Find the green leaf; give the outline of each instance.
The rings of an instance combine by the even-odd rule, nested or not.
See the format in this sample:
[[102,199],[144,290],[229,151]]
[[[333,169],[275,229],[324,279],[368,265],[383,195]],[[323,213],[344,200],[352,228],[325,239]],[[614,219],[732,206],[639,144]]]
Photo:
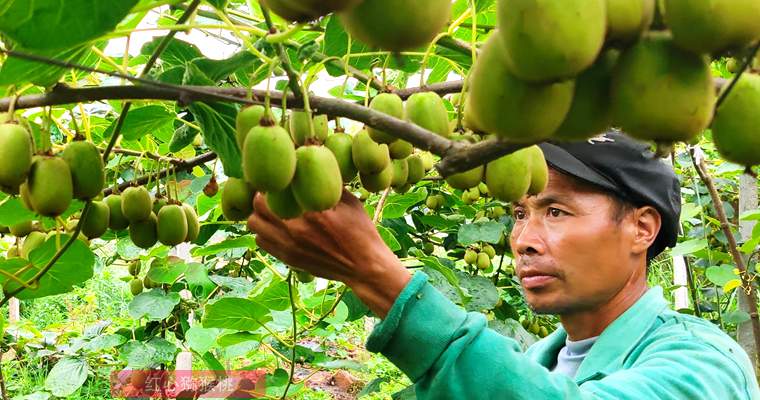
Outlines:
[[222,328],[239,330],[244,331],[253,331],[259,328],[263,324],[270,321],[269,309],[251,300],[239,298],[222,298],[212,304],[206,305],[205,311],[202,322],[203,326],[207,328]]
[[671,256],[679,256],[691,254],[706,248],[708,247],[708,243],[707,239],[694,239],[678,243],[675,247],[671,249]]
[[724,322],[732,324],[740,324],[750,320],[750,315],[744,311],[739,310],[735,311],[729,312],[722,314]]
[[61,397],[66,397],[71,395],[79,389],[87,379],[89,368],[88,364],[84,358],[64,357],[59,360],[49,373],[45,381],[45,388],[51,392],[54,396]]
[[166,293],[161,289],[154,289],[142,293],[135,297],[129,305],[129,313],[132,318],[137,319],[146,318],[149,320],[161,320],[168,317],[172,312],[175,307],[180,302],[180,298],[179,294],[174,292]]
[[[159,58],[166,67],[166,69],[176,66],[183,66],[195,59],[204,57],[201,51],[195,45],[185,41],[174,38],[172,38],[161,54]],[[157,49],[160,43],[164,40],[165,36],[159,36],[144,44],[140,53],[148,56],[154,53]]]
[[154,350],[145,343],[140,341],[132,340],[122,346],[119,350],[119,359],[127,363],[127,369],[143,369],[150,368],[153,364],[153,358]]
[[85,345],[85,349],[91,352],[98,353],[121,345],[125,343],[127,339],[123,336],[115,334],[105,335],[97,336],[91,340]]
[[252,235],[244,235],[246,236],[241,236],[231,239],[226,239],[218,243],[202,247],[198,247],[192,250],[191,254],[196,257],[200,257],[204,256],[217,254],[223,251],[233,249],[244,249],[255,250],[257,247],[255,239]]
[[0,203],[0,225],[7,226],[11,226],[23,222],[32,220],[35,218],[35,214],[24,207],[19,197],[8,197],[6,200]]
[[[76,240],[41,279],[36,289],[26,289],[16,295],[16,297],[23,300],[37,298],[64,293],[71,291],[75,285],[79,285],[92,277],[95,257],[91,250],[81,241]],[[28,281],[48,263],[58,251],[57,237],[51,237],[43,245],[31,252],[29,257],[33,267],[23,272],[18,271],[27,265],[26,261],[19,259],[0,261],[0,268],[21,278]],[[6,291],[14,290],[19,287],[18,283],[9,280],[4,276],[0,276],[0,280],[4,285]],[[61,244],[68,240],[69,236],[62,234],[59,238]]]
[[[39,86],[49,87],[58,82],[69,69],[40,62],[32,61],[11,56],[2,65],[0,69],[0,86],[5,86],[14,84],[19,85],[27,83],[32,83]],[[64,62],[71,63],[79,63],[89,51],[89,45],[63,50],[50,50],[34,52],[38,55]]]
[[495,221],[489,221],[487,222],[481,222],[470,224],[465,224],[460,227],[458,234],[458,240],[461,245],[465,246],[479,242],[485,242],[494,244],[498,243],[502,236],[505,229],[505,225]]
[[165,339],[159,337],[155,337],[149,340],[147,344],[152,351],[152,361],[156,364],[167,364],[173,362],[178,351],[179,350],[177,346]]
[[235,105],[228,103],[215,102],[211,103],[197,102],[193,102],[189,107],[190,112],[195,116],[197,122],[200,126],[206,145],[219,156],[227,176],[239,178],[243,178],[241,153],[235,138],[235,120],[238,110]]
[[214,60],[205,58],[197,59],[192,62],[198,69],[204,73],[209,80],[216,82],[226,79],[237,70],[252,70],[262,62],[258,57],[247,51],[241,51],[226,59],[222,60]]
[[686,203],[682,206],[682,210],[680,216],[680,222],[686,221],[694,217],[699,214],[703,210],[700,206],[694,203]]
[[377,229],[381,237],[384,241],[386,245],[390,248],[391,251],[397,251],[403,249],[395,236],[395,233],[391,230],[383,226],[379,225],[378,224]]
[[199,263],[189,263],[185,272],[185,279],[190,287],[190,290],[194,296],[199,298],[208,296],[217,286],[208,276],[208,267]]
[[466,295],[460,286],[459,279],[452,268],[445,266],[439,257],[428,256],[419,259],[426,267],[423,271],[431,277],[431,282],[438,282],[433,285],[442,290],[453,302],[462,303],[466,300],[467,296]]
[[220,346],[225,347],[232,346],[251,341],[259,342],[262,338],[262,336],[258,334],[254,334],[247,332],[236,332],[236,333],[225,335],[218,338],[217,342]]
[[456,271],[461,286],[465,289],[471,297],[465,305],[465,310],[470,311],[481,312],[490,310],[495,307],[499,299],[499,294],[497,288],[490,279],[482,276],[474,276],[458,271]]
[[0,3],[0,30],[18,44],[27,49],[58,49],[69,48],[94,39],[114,29],[120,21],[124,19],[138,0],[102,1],[82,0],[36,0],[32,1],[20,0],[15,1],[7,0]]
[[746,220],[744,221],[751,220],[760,220],[760,209],[755,209],[757,210],[750,210],[745,212],[740,215],[740,220]]
[[221,331],[220,329],[212,328],[204,328],[196,326],[192,326],[185,334],[186,341],[190,348],[198,353],[202,354],[210,350],[216,343],[216,339]]
[[170,257],[165,259],[153,259],[151,263],[150,269],[147,274],[147,276],[154,281],[160,283],[166,283],[170,284],[176,281],[179,276],[186,272],[188,266],[180,258]]
[[191,144],[192,144],[195,138],[199,133],[196,129],[192,128],[187,125],[183,125],[175,130],[170,142],[169,147],[169,151],[175,153],[180,151]]
[[288,285],[286,281],[274,277],[266,288],[258,295],[253,299],[258,303],[272,310],[283,311],[289,309],[291,305],[290,300]]
[[722,287],[727,283],[732,280],[737,279],[737,275],[734,272],[734,266],[730,265],[721,265],[719,266],[712,266],[706,269],[705,274],[706,278],[711,282],[717,285]]
[[500,334],[511,338],[517,341],[520,345],[523,351],[528,350],[526,349],[536,342],[535,336],[526,331],[519,322],[512,319],[503,320],[493,319],[488,322],[488,326]]
[[[153,134],[156,130],[164,129],[168,126],[170,127],[176,117],[176,113],[169,111],[166,107],[159,105],[151,105],[143,107],[130,109],[124,122],[121,131],[122,136],[127,140],[137,140],[147,134]],[[106,139],[113,134],[118,118],[107,128],[103,135]]]
[[425,188],[421,188],[414,191],[403,194],[391,194],[387,199],[383,211],[383,218],[391,219],[394,218],[400,218],[404,216],[409,208],[423,201],[427,198],[427,191]]

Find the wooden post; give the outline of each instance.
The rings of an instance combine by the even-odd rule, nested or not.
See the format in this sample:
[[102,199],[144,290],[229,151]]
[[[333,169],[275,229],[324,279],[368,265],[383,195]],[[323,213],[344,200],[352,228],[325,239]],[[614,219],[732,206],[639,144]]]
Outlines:
[[[739,215],[747,211],[758,209],[758,202],[757,179],[747,174],[743,174],[740,178],[739,195]],[[753,335],[753,328],[750,320],[741,323],[737,327],[737,341],[741,346],[749,355],[754,367],[757,371],[757,357],[753,357],[757,352]],[[749,220],[747,221],[739,221],[739,233],[742,240],[745,241],[751,238],[752,232],[755,225],[755,221]],[[744,290],[738,290],[738,308],[742,311],[749,313],[752,312],[749,306],[749,298]]]

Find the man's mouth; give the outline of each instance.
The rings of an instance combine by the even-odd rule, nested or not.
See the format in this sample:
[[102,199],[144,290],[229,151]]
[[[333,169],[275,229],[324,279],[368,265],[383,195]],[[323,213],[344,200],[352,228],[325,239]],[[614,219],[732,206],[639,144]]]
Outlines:
[[524,289],[529,290],[533,290],[538,289],[547,285],[551,283],[557,279],[556,276],[549,273],[534,269],[524,269],[519,272],[518,276]]

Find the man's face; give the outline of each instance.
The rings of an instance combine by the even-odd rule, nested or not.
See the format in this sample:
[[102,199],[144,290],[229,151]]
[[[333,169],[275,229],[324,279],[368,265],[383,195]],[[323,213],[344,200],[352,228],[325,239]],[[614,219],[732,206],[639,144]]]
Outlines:
[[516,259],[516,272],[521,281],[528,304],[536,313],[559,314],[570,314],[594,309],[607,302],[622,289],[635,273],[642,273],[631,261],[631,245],[635,232],[635,221],[627,216],[620,221],[615,218],[618,208],[614,200],[604,194],[593,190],[554,170],[550,170],[548,189],[536,196],[525,197],[514,206],[515,225],[509,240]]

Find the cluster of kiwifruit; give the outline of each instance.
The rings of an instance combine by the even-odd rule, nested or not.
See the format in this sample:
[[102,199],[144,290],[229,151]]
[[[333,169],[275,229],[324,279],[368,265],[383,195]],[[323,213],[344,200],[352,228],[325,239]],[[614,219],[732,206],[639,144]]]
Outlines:
[[469,246],[466,250],[464,256],[464,260],[467,265],[475,266],[481,270],[485,270],[492,266],[492,261],[496,255],[496,250],[492,245],[485,243],[480,243],[482,244]]
[[[760,118],[755,111],[760,104],[760,75],[745,74],[716,111],[716,95],[709,55],[719,56],[727,51],[742,49],[760,40],[760,7],[757,3],[726,0],[695,2],[684,0],[590,0],[569,0],[558,2],[530,0],[498,0],[498,27],[485,44],[469,75],[469,91],[465,103],[465,122],[472,130],[493,134],[513,142],[531,143],[543,140],[584,140],[616,126],[637,139],[666,143],[692,140],[712,123],[713,138],[718,149],[726,159],[749,166],[760,163],[760,137],[755,130]],[[661,18],[658,24],[651,24],[657,15]],[[536,29],[548,25],[553,29]]]
[[519,320],[524,329],[533,334],[541,338],[548,336],[550,332],[548,328],[550,326],[548,322],[534,315],[535,316],[521,316]]
[[155,282],[146,274],[144,278],[141,279],[139,276],[141,271],[141,265],[142,265],[140,260],[134,260],[128,263],[128,271],[131,278],[129,282],[130,291],[133,296],[136,296],[143,292],[144,289],[150,289],[162,286]]

